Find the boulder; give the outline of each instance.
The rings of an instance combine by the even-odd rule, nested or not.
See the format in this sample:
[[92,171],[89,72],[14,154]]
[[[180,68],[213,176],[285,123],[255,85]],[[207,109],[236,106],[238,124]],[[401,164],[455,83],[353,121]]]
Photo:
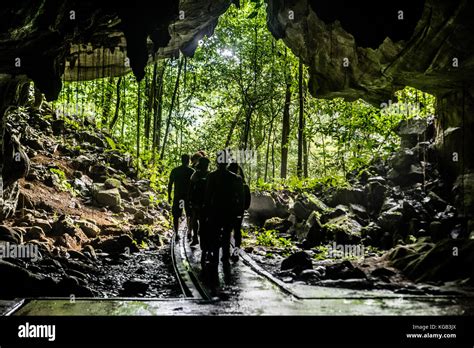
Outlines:
[[269,230],[275,230],[281,233],[284,233],[288,231],[288,230],[292,225],[292,224],[289,220],[278,217],[272,217],[272,218],[265,220],[264,226],[264,229]]
[[474,285],[474,269],[472,266],[474,263],[474,240],[461,240],[445,239],[435,244],[426,242],[421,240],[414,244],[403,246],[398,246],[391,251],[388,256],[394,266],[399,269],[407,276],[411,279],[418,282],[437,281],[443,281],[466,280],[468,285]]
[[351,278],[349,279],[328,279],[322,280],[316,285],[332,288],[343,288],[357,290],[362,290],[373,289],[373,283],[365,278],[359,279],[355,279]]
[[52,227],[49,221],[44,219],[34,219],[32,223],[31,224],[39,227],[43,230],[45,234],[49,234],[51,232],[52,228]]
[[153,235],[153,229],[149,227],[151,226],[145,225],[140,225],[133,227],[131,231],[133,237],[136,241],[140,242],[147,239]]
[[75,157],[72,162],[72,166],[76,169],[83,171],[89,168],[93,161],[92,159],[84,155],[80,155],[76,157]]
[[144,197],[140,199],[140,204],[145,207],[146,207],[150,206],[151,202],[149,197]]
[[0,279],[2,279],[2,286],[0,286],[0,297],[5,298],[45,295],[48,293],[48,288],[45,286],[44,277],[36,275],[29,271],[6,261],[0,260]]
[[306,220],[310,215],[313,211],[322,212],[326,211],[328,208],[326,204],[325,204],[314,195],[306,193],[300,193],[296,198],[294,203],[290,209],[290,212],[294,215],[300,220]]
[[76,250],[68,250],[69,255],[71,259],[76,259],[84,261],[88,261],[88,257],[81,252]]
[[147,213],[142,210],[138,210],[134,215],[134,222],[138,224],[142,224],[147,225],[152,224],[154,223],[154,219],[151,215]]
[[119,236],[115,236],[107,238],[97,238],[92,241],[91,244],[95,249],[99,249],[107,253],[113,254],[117,254],[127,252],[137,252],[138,248],[131,237],[127,235],[123,235]]
[[390,170],[387,176],[387,178],[396,184],[404,187],[413,185],[418,183],[422,183],[424,177],[422,169],[419,165],[411,165],[409,169],[405,172],[399,172],[394,169]]
[[38,226],[34,226],[30,228],[29,228],[24,236],[25,241],[38,240],[45,240],[46,238],[46,236],[42,228]]
[[100,232],[100,228],[93,223],[85,220],[77,220],[76,223],[88,238],[95,238]]
[[248,212],[250,216],[250,219],[260,224],[264,224],[264,221],[272,217],[284,217],[281,211],[277,206],[275,200],[269,193],[265,192],[258,192],[254,193],[251,193],[251,203]]
[[341,216],[349,214],[349,208],[343,205],[339,205],[334,208],[331,208],[324,212],[321,216],[320,220],[322,224],[326,223],[330,220]]
[[80,141],[85,142],[96,145],[98,147],[105,148],[106,144],[104,140],[98,136],[89,132],[85,131],[81,131],[83,132],[76,133]]
[[401,138],[401,148],[411,148],[415,146],[420,140],[427,138],[429,139],[433,134],[434,129],[433,124],[430,119],[424,118],[414,118],[407,120],[402,120],[398,125],[395,131]]
[[360,221],[367,220],[369,217],[367,210],[364,206],[357,204],[350,204],[349,207],[350,212]]
[[448,202],[447,202],[435,193],[433,191],[429,191],[427,196],[423,199],[423,203],[428,209],[432,211],[441,212],[445,210],[448,205]]
[[313,268],[312,261],[310,255],[303,251],[301,251],[293,254],[288,257],[282,261],[281,266],[281,271],[288,270],[292,270],[296,274],[300,274],[304,270]]
[[53,120],[51,123],[51,128],[55,136],[58,136],[64,133],[66,129],[65,125],[65,121],[60,119],[61,120]]
[[124,207],[124,211],[130,214],[134,215],[138,212],[137,208],[136,208],[133,206],[125,205]]
[[0,241],[8,242],[16,244],[21,244],[23,240],[23,235],[14,229],[14,228],[3,225],[0,225]]
[[93,297],[97,294],[95,292],[80,283],[84,283],[78,280],[78,278],[74,276],[70,276],[66,275],[61,278],[57,284],[56,289],[55,287],[54,294],[57,296],[70,296],[70,294],[74,294],[75,296],[88,297]]
[[58,237],[55,242],[54,245],[59,247],[63,247],[67,249],[74,250],[79,250],[82,248],[81,247],[77,240],[69,234],[68,233],[64,233],[64,234]]
[[414,200],[410,200],[406,199],[402,202],[402,213],[404,217],[406,220],[413,219],[422,219],[427,215],[425,210],[420,202]]
[[374,183],[378,183],[383,185],[386,184],[386,179],[384,177],[380,176],[372,176],[367,179],[367,183],[369,184]]
[[97,260],[97,255],[93,246],[91,245],[85,245],[83,248],[83,250],[84,254],[90,256],[93,260]]
[[326,266],[326,278],[335,280],[338,279],[365,279],[366,277],[365,273],[361,269],[354,267],[350,261],[345,261],[332,265]]
[[370,181],[370,178],[366,188],[368,200],[367,207],[368,205],[369,211],[373,214],[378,214],[382,206],[386,196],[387,189],[384,184],[377,180]]
[[90,166],[88,171],[91,178],[95,180],[96,181],[105,181],[106,179],[107,174],[108,170],[108,167],[102,164],[96,164]]
[[61,215],[58,219],[58,220],[53,223],[52,226],[50,233],[51,236],[61,236],[64,234],[74,235],[76,232],[77,227],[75,225],[73,220],[69,217],[65,215]]
[[379,246],[381,242],[381,239],[383,235],[383,229],[378,225],[374,222],[370,222],[369,224],[361,229],[361,237],[365,240],[367,241],[365,245]]
[[72,182],[72,185],[74,189],[78,191],[81,195],[85,196],[88,195],[89,191],[88,185],[82,180],[78,178],[74,178]]
[[347,215],[344,215],[330,220],[325,224],[323,226],[327,236],[327,239],[336,241],[336,243],[341,244],[358,244],[361,240],[361,233],[362,227],[359,222]]
[[121,183],[120,180],[113,178],[108,178],[104,183],[105,190],[106,189],[110,189],[119,188],[121,187]]
[[127,200],[131,199],[130,198],[130,194],[128,190],[122,186],[122,187],[119,188],[120,195],[122,199]]
[[113,152],[108,154],[108,159],[110,164],[116,169],[125,173],[128,173],[132,165],[130,156],[127,155],[114,153]]
[[385,231],[388,231],[393,233],[398,232],[401,228],[404,221],[403,211],[399,209],[395,208],[382,213],[377,220],[377,224]]
[[398,172],[404,173],[408,171],[411,165],[419,163],[418,156],[412,150],[408,149],[401,149],[401,150],[393,154],[389,162],[391,167]]
[[325,232],[322,227],[319,218],[319,214],[315,211],[313,211],[305,223],[302,229],[302,233],[297,234],[298,239],[303,241],[302,246],[303,248],[308,249],[320,244],[324,241],[325,237]]
[[390,197],[388,197],[383,203],[381,210],[383,212],[391,210],[400,209],[402,209],[402,202],[397,201],[394,199]]
[[338,205],[342,205],[357,204],[365,206],[367,203],[367,198],[366,194],[363,189],[355,188],[337,188],[330,199],[330,205],[334,207]]
[[99,205],[101,206],[112,207],[116,207],[121,205],[121,197],[118,189],[116,188],[112,188],[114,189],[107,189],[99,191],[95,193],[94,198]]
[[299,274],[298,278],[301,280],[311,283],[317,281],[319,281],[321,278],[321,273],[318,271],[314,269],[305,269]]

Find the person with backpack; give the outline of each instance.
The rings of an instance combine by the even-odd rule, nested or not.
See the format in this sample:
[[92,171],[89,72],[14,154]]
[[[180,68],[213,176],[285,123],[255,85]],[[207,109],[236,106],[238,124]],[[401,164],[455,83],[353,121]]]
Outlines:
[[195,167],[196,170],[191,177],[190,181],[191,181],[190,185],[189,200],[191,211],[191,229],[193,232],[191,246],[199,244],[199,240],[201,240],[201,249],[204,254],[207,248],[204,233],[205,216],[203,209],[206,186],[206,180],[209,173],[208,169],[210,161],[207,157],[200,157]]
[[226,151],[219,151],[217,158],[217,169],[208,174],[206,188],[204,205],[207,218],[206,233],[209,233],[208,238],[209,257],[211,262],[214,266],[218,266],[219,248],[223,248],[222,259],[224,267],[230,266],[230,237],[232,228],[235,222],[235,218],[242,210],[244,203],[244,195],[243,182],[241,177],[231,172],[227,168],[228,159]]
[[[184,153],[181,157],[181,165],[173,169],[170,174],[168,185],[168,199],[172,206],[173,225],[176,239],[179,239],[178,229],[179,227],[179,220],[182,215],[182,212],[184,208],[188,221],[188,234],[189,232],[189,217],[190,211],[188,198],[190,179],[195,170],[189,167],[190,156]],[[173,185],[174,187],[174,194],[172,199],[172,197]]]
[[232,254],[231,259],[234,263],[238,261],[239,254],[242,241],[242,235],[241,228],[244,215],[244,211],[250,207],[251,199],[250,189],[248,184],[246,183],[244,173],[240,165],[235,162],[229,163],[228,170],[231,172],[241,177],[243,185],[243,196],[244,200],[243,204],[241,208],[233,219],[232,229],[233,231],[235,245]]

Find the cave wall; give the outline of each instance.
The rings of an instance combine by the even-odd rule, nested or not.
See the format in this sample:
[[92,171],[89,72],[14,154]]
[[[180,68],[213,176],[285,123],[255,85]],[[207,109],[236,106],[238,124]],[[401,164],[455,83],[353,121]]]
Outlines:
[[468,172],[474,172],[474,148],[471,143],[471,139],[474,139],[474,84],[466,84],[460,88],[454,90],[439,97],[437,101],[436,111],[438,116],[436,124],[436,144],[441,156],[440,160],[443,168],[445,169],[444,175],[449,183],[454,183],[459,173]]
[[436,144],[439,155],[439,164],[440,172],[443,176],[448,187],[451,188],[452,200],[459,212],[461,217],[465,217],[468,222],[468,231],[474,231],[474,148],[472,145],[472,139],[474,139],[474,85],[471,83],[466,83],[460,88],[454,90],[439,97],[437,101]]
[[[269,30],[277,37],[282,39],[288,47],[308,65],[310,70],[310,91],[314,97],[325,98],[343,97],[348,100],[363,99],[377,105],[392,97],[395,91],[409,85],[436,95],[442,95],[460,87],[462,83],[474,79],[474,38],[471,34],[474,27],[472,16],[474,12],[474,3],[470,1],[428,0],[397,1],[393,3],[367,4],[357,11],[354,2],[346,0],[334,0],[330,2],[322,2],[307,0],[268,0],[267,17]],[[401,22],[397,25],[381,25],[386,22]],[[403,19],[397,20],[402,10]],[[325,21],[319,17],[324,15]],[[457,63],[452,65],[456,57]]]
[[474,155],[470,141],[473,137],[474,109],[474,40],[472,33],[474,29],[474,2],[466,0],[417,0],[375,3],[334,0],[328,2],[313,0],[268,0],[267,15],[268,26],[274,36],[283,40],[287,46],[309,66],[310,78],[309,85],[310,93],[316,98],[328,98],[341,97],[347,100],[363,99],[377,106],[395,99],[393,93],[407,85],[435,95],[438,99],[436,111],[437,121],[436,147],[438,151],[440,170],[459,209],[466,212],[474,211],[471,200],[474,195]]
[[19,0],[0,7],[0,74],[15,76],[24,75],[35,82],[36,86],[43,92],[48,100],[54,100],[61,90],[61,80],[88,80],[108,76],[120,76],[132,70],[139,81],[144,77],[144,67],[155,59],[178,56],[179,51],[188,56],[192,56],[201,38],[206,35],[212,35],[219,16],[232,4],[233,0],[173,0],[150,2],[140,1],[130,4],[109,0],[97,1],[61,0]]

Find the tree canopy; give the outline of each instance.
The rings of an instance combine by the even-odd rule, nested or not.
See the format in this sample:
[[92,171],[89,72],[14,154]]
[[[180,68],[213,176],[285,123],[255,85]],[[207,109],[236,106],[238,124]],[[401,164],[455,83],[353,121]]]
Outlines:
[[204,150],[210,154],[224,148],[251,151],[252,161],[242,164],[251,183],[261,185],[285,182],[307,181],[307,177],[318,180],[344,178],[348,172],[361,170],[376,158],[384,158],[398,148],[399,139],[393,131],[400,121],[416,116],[423,117],[434,113],[435,97],[409,87],[396,92],[394,99],[377,108],[361,100],[349,102],[340,99],[326,100],[311,96],[307,90],[307,69],[282,41],[275,40],[267,28],[265,5],[259,1],[242,1],[240,8],[231,7],[220,19],[214,34],[200,41],[194,57],[161,60],[148,66],[145,77],[139,84],[131,73],[122,77],[104,78],[86,82],[66,82],[55,107],[65,113],[73,113],[110,131],[126,151],[137,154],[140,159],[137,164],[143,172],[165,171],[171,165],[178,164],[180,154]]

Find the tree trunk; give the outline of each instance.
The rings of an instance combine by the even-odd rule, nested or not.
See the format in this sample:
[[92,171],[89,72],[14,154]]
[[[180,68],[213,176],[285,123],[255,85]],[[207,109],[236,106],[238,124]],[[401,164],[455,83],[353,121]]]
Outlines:
[[282,129],[281,157],[281,170],[280,177],[284,180],[287,176],[288,150],[289,143],[290,121],[290,114],[291,92],[291,83],[287,81],[286,85],[285,98],[285,103],[283,112]]
[[276,117],[272,116],[272,118],[270,124],[268,135],[266,151],[265,162],[264,177],[264,181],[267,182],[268,172],[268,168],[270,149],[270,143],[272,139],[273,130],[274,118]]
[[299,61],[298,86],[299,108],[298,138],[298,143],[297,166],[297,177],[301,179],[303,175],[303,155],[304,139],[303,141],[304,133],[304,112],[303,89],[303,65],[301,59]]
[[145,94],[147,97],[146,104],[145,123],[144,127],[145,139],[145,147],[148,152],[150,142],[151,126],[151,119],[152,109],[154,97],[154,88],[156,76],[156,69],[154,64],[153,74],[151,80],[151,82],[147,76],[146,83],[146,90]]
[[122,116],[121,133],[121,140],[123,143],[124,139],[124,133],[125,123],[126,105],[126,79],[124,79],[123,84],[123,89],[122,93],[123,93],[122,112]]
[[136,152],[137,168],[137,172],[140,170],[139,166],[140,160],[139,162],[140,156],[140,125],[141,119],[140,121],[141,97],[141,81],[138,81],[138,87],[137,108],[137,118],[136,139]]
[[236,114],[236,115],[230,126],[229,132],[228,132],[225,144],[226,149],[228,146],[229,148],[232,138],[232,136],[236,126],[237,126],[239,120],[240,112]]
[[172,96],[172,98],[167,120],[165,132],[160,157],[160,161],[164,160],[164,155],[168,136],[170,127],[172,114],[178,89],[182,67],[184,59],[182,58],[181,58],[179,63],[177,76],[174,89]]
[[303,172],[304,178],[308,178],[308,171],[309,153],[309,144],[310,144],[307,140],[307,136],[305,131],[303,134]]
[[157,77],[158,81],[158,86],[155,87],[155,91],[156,95],[154,103],[154,110],[153,133],[153,147],[152,160],[154,164],[156,153],[160,149],[161,137],[162,110],[163,96],[163,86],[164,74],[169,60],[165,60],[160,70],[159,77]]
[[113,88],[112,86],[113,82],[113,78],[111,77],[106,80],[104,78],[103,85],[105,89],[105,93],[102,94],[103,98],[102,100],[103,110],[102,127],[106,127],[108,125],[109,121],[109,117],[112,99],[113,92]]
[[243,149],[247,149],[248,147],[249,136],[251,128],[251,119],[253,111],[253,106],[250,106],[245,115],[245,123],[243,137],[243,142],[242,140],[243,145]]
[[120,87],[122,79],[122,77],[119,77],[116,87],[116,104],[114,116],[109,126],[109,128],[111,131],[114,127],[118,119],[119,115],[120,106],[121,100],[121,92]]

